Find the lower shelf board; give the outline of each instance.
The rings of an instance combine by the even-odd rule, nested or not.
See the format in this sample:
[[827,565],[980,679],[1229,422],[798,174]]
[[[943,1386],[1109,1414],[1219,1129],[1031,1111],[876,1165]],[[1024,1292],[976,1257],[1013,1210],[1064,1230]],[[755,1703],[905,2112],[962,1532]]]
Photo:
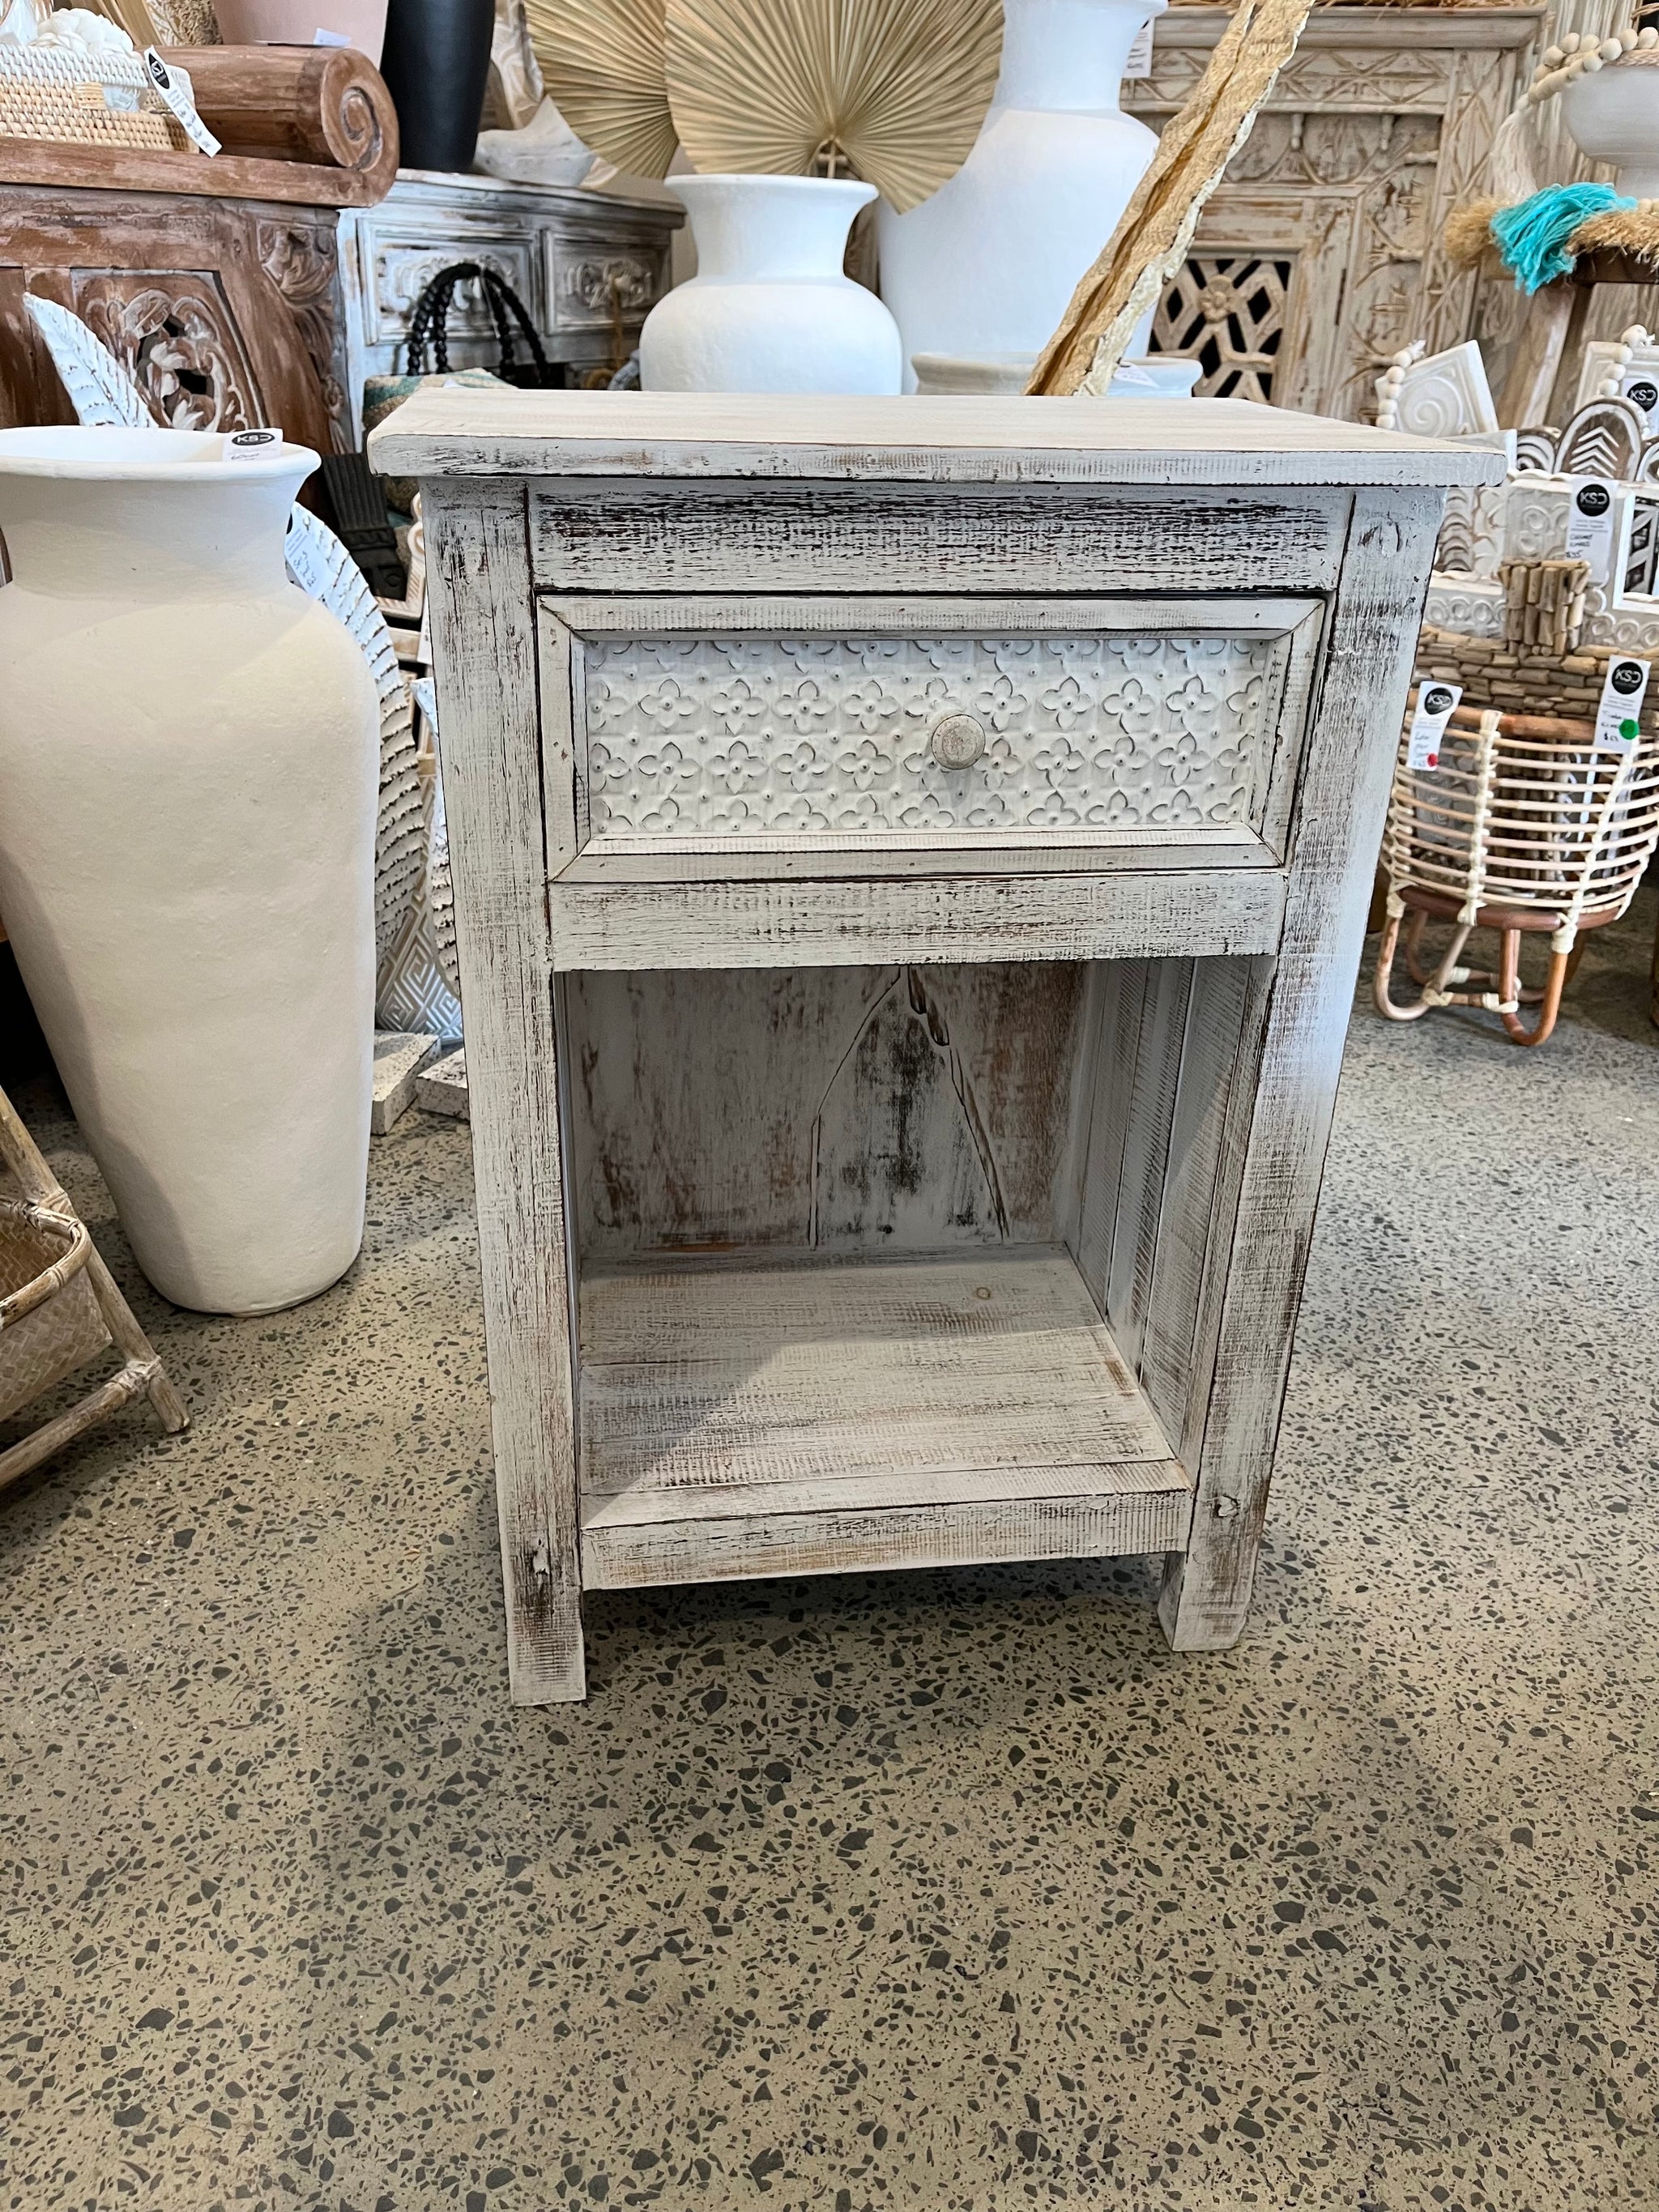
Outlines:
[[583,1274],[580,1294],[583,1582],[592,1588],[1185,1549],[1192,1488],[1066,1252],[993,1249],[916,1259],[684,1261]]

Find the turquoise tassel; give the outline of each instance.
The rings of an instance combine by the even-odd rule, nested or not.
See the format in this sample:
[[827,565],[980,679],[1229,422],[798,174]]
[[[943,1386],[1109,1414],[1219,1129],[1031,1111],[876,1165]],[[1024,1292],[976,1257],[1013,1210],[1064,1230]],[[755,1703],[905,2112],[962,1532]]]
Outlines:
[[1620,196],[1610,185],[1595,183],[1549,187],[1492,217],[1491,229],[1504,264],[1513,271],[1518,287],[1528,295],[1534,294],[1543,284],[1571,272],[1574,261],[1565,243],[1581,223],[1591,216],[1617,209],[1632,210],[1637,202]]

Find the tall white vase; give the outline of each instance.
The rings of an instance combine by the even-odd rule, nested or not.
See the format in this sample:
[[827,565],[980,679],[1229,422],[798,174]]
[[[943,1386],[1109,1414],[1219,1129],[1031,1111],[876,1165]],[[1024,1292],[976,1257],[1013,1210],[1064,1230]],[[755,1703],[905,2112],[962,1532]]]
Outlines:
[[899,324],[907,363],[916,352],[949,356],[1036,355],[1054,334],[1078,282],[1104,246],[1151,161],[1157,142],[1152,131],[1120,110],[1118,97],[1123,67],[1137,33],[1167,0],[1006,0],[1003,58],[997,90],[979,137],[962,168],[927,200],[903,215],[882,204],[878,217],[881,291]]
[[363,656],[343,626],[286,579],[283,541],[292,499],[318,457],[292,445],[231,460],[218,434],[55,428],[0,432],[0,522],[14,578],[0,594],[0,904],[24,981],[141,1267],[164,1295],[180,1305],[230,1314],[273,1311],[321,1291],[352,1263],[362,1236],[372,1059],[378,705]]
[[902,363],[898,331],[891,315],[871,291],[844,276],[842,264],[851,220],[875,195],[873,187],[854,180],[743,174],[674,177],[666,183],[688,210],[697,252],[697,274],[665,296],[646,320],[641,340],[641,383],[645,391],[890,394],[900,392]]

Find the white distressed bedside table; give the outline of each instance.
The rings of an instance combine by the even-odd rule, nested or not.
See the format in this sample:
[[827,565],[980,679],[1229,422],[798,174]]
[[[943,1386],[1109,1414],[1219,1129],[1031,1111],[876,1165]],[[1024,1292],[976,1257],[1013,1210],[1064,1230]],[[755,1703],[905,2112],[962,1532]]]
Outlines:
[[1388,784],[1445,486],[1495,481],[1503,457],[1230,402],[775,398],[450,392],[416,396],[371,441],[376,468],[422,478],[445,788],[451,828],[514,1698],[533,1704],[584,1693],[580,1592],[661,1583],[1132,1553],[1168,1555],[1161,1617],[1177,1649],[1224,1647],[1244,1620]]

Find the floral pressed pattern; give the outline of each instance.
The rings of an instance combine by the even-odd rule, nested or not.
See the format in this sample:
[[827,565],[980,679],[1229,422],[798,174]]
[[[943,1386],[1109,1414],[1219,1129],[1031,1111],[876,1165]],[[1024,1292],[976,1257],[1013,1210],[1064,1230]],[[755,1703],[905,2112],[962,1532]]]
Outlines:
[[[586,643],[587,805],[592,836],[973,831],[1243,826],[1258,816],[1273,747],[1267,714],[1278,642],[1268,637],[1096,634],[1055,636],[606,636]],[[975,714],[988,732],[984,754],[967,770],[942,769],[929,750],[934,723],[957,712]]]

